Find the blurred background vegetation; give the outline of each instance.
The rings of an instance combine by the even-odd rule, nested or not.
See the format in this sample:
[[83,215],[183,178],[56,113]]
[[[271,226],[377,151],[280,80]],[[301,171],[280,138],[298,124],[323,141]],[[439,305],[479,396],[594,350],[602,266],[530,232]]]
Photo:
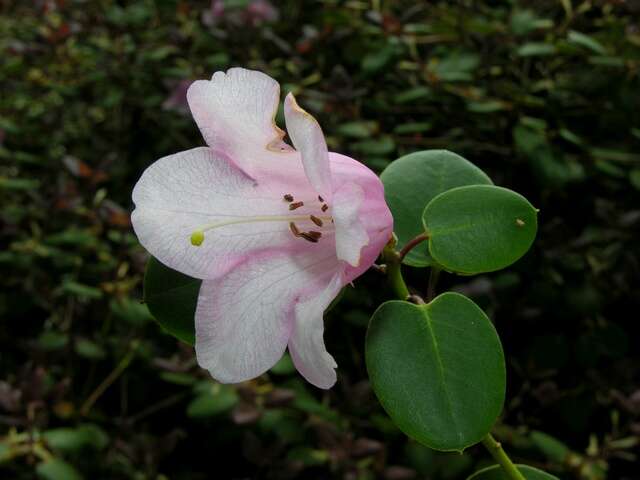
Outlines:
[[[367,273],[327,317],[326,343],[340,365],[338,386],[324,393],[303,382],[286,358],[264,377],[238,386],[218,385],[196,366],[192,349],[162,332],[140,299],[146,255],[130,229],[131,189],[145,167],[157,158],[204,143],[184,103],[188,83],[234,65],[267,71],[319,119],[332,149],[356,157],[378,172],[399,155],[428,148],[452,149],[487,171],[496,183],[524,193],[541,211],[539,237],[532,251],[509,271],[468,279],[446,275],[440,287],[463,291],[486,309],[502,337],[507,356],[509,380],[506,409],[496,432],[515,458],[546,469],[564,479],[639,479],[640,367],[638,352],[640,193],[640,0],[436,1],[319,1],[0,0],[0,477],[10,479],[202,479],[215,478],[461,479],[490,460],[477,446],[460,455],[435,453],[407,439],[392,425],[370,390],[363,360],[364,333],[370,313],[390,293],[376,272]],[[408,272],[414,286],[424,285],[424,270]]]

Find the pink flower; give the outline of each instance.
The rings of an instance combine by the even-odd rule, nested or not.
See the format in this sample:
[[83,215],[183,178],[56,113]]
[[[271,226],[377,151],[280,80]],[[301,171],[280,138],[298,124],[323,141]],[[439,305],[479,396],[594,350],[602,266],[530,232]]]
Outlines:
[[165,157],[148,167],[134,188],[132,222],[140,242],[152,255],[171,268],[203,280],[196,310],[196,353],[199,364],[220,382],[233,383],[257,377],[272,367],[288,347],[295,366],[308,381],[321,388],[329,388],[336,382],[335,363],[323,342],[323,312],[344,286],[370,267],[390,237],[393,220],[383,197],[383,186],[375,174],[356,160],[328,150],[318,121],[299,107],[291,93],[285,99],[285,120],[295,150],[282,141],[285,133],[273,123],[280,98],[279,83],[261,72],[237,68],[215,73],[210,81],[194,81],[187,94],[190,109],[208,145]]

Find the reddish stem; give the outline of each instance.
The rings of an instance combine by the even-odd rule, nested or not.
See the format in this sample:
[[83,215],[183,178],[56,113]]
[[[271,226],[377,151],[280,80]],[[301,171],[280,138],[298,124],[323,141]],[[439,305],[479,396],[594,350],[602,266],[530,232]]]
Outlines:
[[399,261],[402,262],[405,256],[416,246],[424,241],[429,239],[429,235],[426,233],[422,233],[409,241],[399,252]]

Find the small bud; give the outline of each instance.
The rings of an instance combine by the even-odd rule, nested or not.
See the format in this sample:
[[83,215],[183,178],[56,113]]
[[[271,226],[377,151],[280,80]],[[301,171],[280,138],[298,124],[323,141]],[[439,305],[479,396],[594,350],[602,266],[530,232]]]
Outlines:
[[204,237],[204,232],[200,230],[197,230],[192,233],[190,240],[192,245],[195,246],[199,246],[203,243],[205,236]]
[[522,227],[525,226],[525,222],[521,219],[517,218],[516,220],[516,224],[518,227]]

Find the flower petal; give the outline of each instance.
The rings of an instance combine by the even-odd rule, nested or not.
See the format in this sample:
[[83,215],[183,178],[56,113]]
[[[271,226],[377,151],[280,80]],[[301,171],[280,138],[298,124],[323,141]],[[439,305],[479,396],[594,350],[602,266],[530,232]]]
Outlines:
[[188,90],[187,97],[192,114],[202,133],[205,140],[210,147],[227,155],[246,173],[255,179],[256,173],[256,162],[260,161],[266,152],[289,152],[293,151],[282,140],[284,132],[275,125],[275,117],[280,97],[280,86],[275,80],[261,72],[239,68],[232,68],[226,72],[216,72],[210,81],[204,80],[195,81]]
[[323,291],[297,304],[295,308],[295,320],[289,343],[289,349],[294,364],[299,372],[311,383],[319,388],[326,389],[330,388],[336,383],[336,374],[335,369],[337,365],[332,356],[327,352],[323,338],[324,327],[323,316],[324,312],[337,295],[344,284],[341,272],[337,272]]
[[134,188],[133,197],[136,208],[132,214],[133,227],[142,245],[154,256],[169,267],[196,278],[211,279],[224,274],[248,256],[264,251],[296,251],[309,247],[308,243],[292,235],[287,221],[238,223],[204,231],[204,242],[199,246],[192,245],[190,239],[193,232],[206,226],[225,221],[244,220],[262,216],[291,215],[287,204],[282,197],[285,188],[300,191],[308,187],[301,170],[297,176],[288,171],[287,185],[276,176],[279,171],[274,164],[272,182],[258,184],[225,158],[209,148],[201,147],[162,158],[147,168]]
[[335,224],[335,237],[337,257],[355,267],[359,267],[361,256],[361,251],[369,242],[369,236],[365,227],[361,219],[360,211],[365,197],[365,193],[362,187],[355,183],[345,183],[338,190],[334,192],[333,201],[333,217]]
[[315,118],[298,105],[292,93],[288,93],[285,99],[284,109],[287,131],[295,147],[301,155],[305,173],[311,185],[326,201],[330,202],[332,193],[331,182],[331,176],[327,146],[322,130]]
[[203,281],[196,311],[196,351],[198,363],[209,371],[214,378],[225,383],[236,383],[259,376],[273,366],[281,357],[286,347],[294,323],[295,305],[299,298],[306,298],[311,292],[321,290],[338,266],[332,248],[309,250],[304,254],[293,256],[268,254],[249,259],[220,279]]

